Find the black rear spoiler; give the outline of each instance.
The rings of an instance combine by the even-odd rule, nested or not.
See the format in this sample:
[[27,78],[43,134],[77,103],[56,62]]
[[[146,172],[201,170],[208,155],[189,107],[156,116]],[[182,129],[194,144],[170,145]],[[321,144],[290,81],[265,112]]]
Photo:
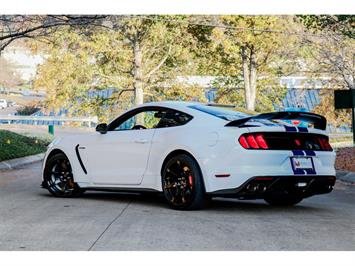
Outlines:
[[320,115],[312,113],[306,112],[273,112],[271,113],[265,113],[236,120],[232,121],[225,125],[225,126],[236,127],[241,127],[245,125],[248,121],[253,120],[258,120],[262,119],[267,120],[298,120],[306,122],[309,122],[313,124],[314,128],[322,130],[325,130],[326,128],[327,123],[326,118]]

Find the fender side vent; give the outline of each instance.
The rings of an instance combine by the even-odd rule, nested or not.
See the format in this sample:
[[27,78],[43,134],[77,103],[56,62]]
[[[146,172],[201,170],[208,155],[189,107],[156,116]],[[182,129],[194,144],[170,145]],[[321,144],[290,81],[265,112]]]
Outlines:
[[87,171],[82,161],[79,151],[79,146],[81,145],[77,144],[75,148],[76,154],[81,167],[84,173],[87,174]]

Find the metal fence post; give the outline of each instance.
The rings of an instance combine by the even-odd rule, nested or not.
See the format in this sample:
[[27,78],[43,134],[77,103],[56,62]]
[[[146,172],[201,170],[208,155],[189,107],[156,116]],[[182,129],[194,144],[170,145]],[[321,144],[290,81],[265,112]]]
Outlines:
[[54,125],[48,125],[48,133],[52,135],[54,135]]

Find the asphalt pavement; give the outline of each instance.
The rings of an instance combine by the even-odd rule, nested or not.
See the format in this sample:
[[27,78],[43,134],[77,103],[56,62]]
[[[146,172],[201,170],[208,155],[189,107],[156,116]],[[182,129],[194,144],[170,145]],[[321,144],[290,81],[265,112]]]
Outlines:
[[40,175],[41,163],[35,163],[12,170],[0,171],[0,250],[163,250],[307,250],[355,250],[355,186],[337,182],[335,189],[332,193],[306,199],[294,207],[272,207],[261,201],[240,201],[232,199],[215,199],[207,209],[196,211],[176,211],[168,208],[161,197],[150,197],[132,194],[97,192],[89,192],[80,198],[61,199],[50,196],[48,192],[40,187]]

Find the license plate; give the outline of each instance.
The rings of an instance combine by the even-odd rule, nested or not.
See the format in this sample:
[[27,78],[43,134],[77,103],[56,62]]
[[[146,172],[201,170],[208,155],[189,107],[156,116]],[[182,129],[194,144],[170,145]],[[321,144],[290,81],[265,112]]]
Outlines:
[[310,169],[314,170],[313,162],[311,157],[292,157],[291,160],[294,169]]

